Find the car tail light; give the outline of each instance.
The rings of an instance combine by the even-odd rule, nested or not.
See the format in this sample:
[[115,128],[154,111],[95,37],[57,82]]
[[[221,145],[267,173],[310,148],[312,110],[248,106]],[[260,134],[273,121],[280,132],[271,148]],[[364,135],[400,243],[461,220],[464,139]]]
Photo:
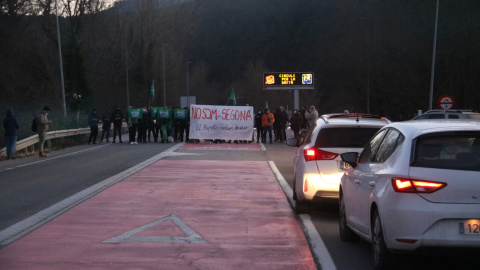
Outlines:
[[332,160],[336,158],[339,154],[329,152],[314,148],[304,149],[304,157],[306,161],[321,160]]
[[432,193],[437,191],[443,188],[448,185],[445,183],[432,181],[418,180],[406,178],[392,178],[392,183],[394,190],[398,192],[409,193]]

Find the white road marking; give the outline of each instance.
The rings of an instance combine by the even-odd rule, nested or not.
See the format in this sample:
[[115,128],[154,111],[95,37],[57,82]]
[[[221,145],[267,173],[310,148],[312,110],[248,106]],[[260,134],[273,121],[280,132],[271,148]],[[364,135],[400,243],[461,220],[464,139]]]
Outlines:
[[[315,228],[311,220],[311,216],[307,214],[299,215],[302,226],[305,234],[310,246],[311,251],[315,259],[320,265],[322,270],[336,270],[336,267],[321,237],[318,232]],[[284,191],[289,202],[293,209],[295,205],[295,201],[293,199],[293,191],[280,172],[273,161],[269,161],[269,164],[280,185]]]
[[[172,213],[172,215],[165,217],[122,234],[104,241],[102,243],[208,243],[203,238],[176,215]],[[134,236],[138,233],[156,226],[166,221],[171,221],[188,236],[184,237],[157,236]]]
[[20,165],[14,167],[6,168],[0,171],[1,172],[14,169],[28,166],[56,159],[68,156],[73,155],[84,152],[94,150],[97,148],[106,146],[106,144],[104,145],[102,145],[86,149],[70,153],[59,156],[47,158],[43,158],[40,160],[24,164]]

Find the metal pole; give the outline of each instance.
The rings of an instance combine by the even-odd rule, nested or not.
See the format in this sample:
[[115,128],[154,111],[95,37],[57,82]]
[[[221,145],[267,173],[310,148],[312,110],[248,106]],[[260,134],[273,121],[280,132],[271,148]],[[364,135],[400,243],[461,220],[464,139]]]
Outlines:
[[368,18],[367,21],[367,113],[370,114],[370,22]]
[[126,42],[125,56],[126,60],[126,83],[127,99],[127,107],[129,107],[129,80],[128,63],[128,56],[127,43],[129,42]]
[[166,45],[169,45],[167,44],[163,44],[162,47],[162,57],[163,75],[163,106],[166,107],[166,86],[165,69],[165,61],[164,50]]
[[61,80],[62,96],[63,108],[64,116],[67,116],[66,105],[65,91],[64,80],[63,68],[62,53],[60,35],[59,24],[58,13],[57,0],[55,0],[56,23],[57,30],[57,34],[59,53],[60,70]]
[[294,109],[299,109],[299,91],[298,89],[294,89]]
[[190,108],[189,95],[189,64],[190,64],[192,63],[188,61],[187,64],[187,108]]
[[432,110],[433,98],[434,75],[435,69],[436,46],[437,36],[438,21],[439,5],[439,0],[437,0],[436,9],[435,25],[434,36],[433,49],[431,75],[430,89],[429,102],[429,110]]
[[[125,26],[125,61],[126,79],[126,83],[127,101],[127,107],[131,106],[130,105],[129,100],[129,80],[128,61],[128,39],[126,25]],[[130,20],[132,19],[130,18],[124,18],[125,21]]]

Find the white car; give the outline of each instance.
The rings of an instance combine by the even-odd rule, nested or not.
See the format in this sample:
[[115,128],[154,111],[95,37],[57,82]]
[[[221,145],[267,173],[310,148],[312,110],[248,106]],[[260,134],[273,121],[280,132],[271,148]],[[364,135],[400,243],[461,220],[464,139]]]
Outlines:
[[341,156],[343,160],[351,165],[342,178],[340,188],[340,212],[339,227],[341,240],[356,241],[359,237],[372,243],[375,269],[391,269],[395,253],[412,252],[420,248],[480,248],[480,121],[470,120],[426,120],[393,123],[381,129],[371,140],[360,155],[356,153],[346,153]]
[[295,210],[296,214],[309,213],[311,202],[323,199],[334,199],[338,200],[338,188],[341,177],[349,165],[342,161],[339,154],[354,151],[360,152],[372,136],[382,127],[391,122],[389,120],[375,115],[365,114],[356,114],[342,113],[340,114],[333,114],[323,115],[317,119],[316,125],[309,129],[301,142],[296,139],[289,139],[286,144],[292,146],[300,145],[293,160],[294,166],[294,176],[293,183],[295,206]]
[[413,120],[437,119],[473,119],[480,120],[480,113],[477,112],[472,110],[430,110],[421,115],[418,116],[412,119]]

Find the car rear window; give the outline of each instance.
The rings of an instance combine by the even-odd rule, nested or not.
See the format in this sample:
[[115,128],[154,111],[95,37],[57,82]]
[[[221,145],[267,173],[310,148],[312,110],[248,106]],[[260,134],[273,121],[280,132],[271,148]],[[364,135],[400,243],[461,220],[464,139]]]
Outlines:
[[480,134],[477,132],[473,133],[444,133],[433,135],[427,135],[417,138],[414,151],[412,166],[417,167],[437,168],[444,169],[461,170],[480,171]]
[[466,114],[466,117],[469,119],[480,119],[480,114]]
[[346,148],[348,147],[363,148],[373,136],[380,128],[350,127],[336,127],[334,128],[325,128],[321,129],[317,138],[316,143],[316,147],[339,147]]

